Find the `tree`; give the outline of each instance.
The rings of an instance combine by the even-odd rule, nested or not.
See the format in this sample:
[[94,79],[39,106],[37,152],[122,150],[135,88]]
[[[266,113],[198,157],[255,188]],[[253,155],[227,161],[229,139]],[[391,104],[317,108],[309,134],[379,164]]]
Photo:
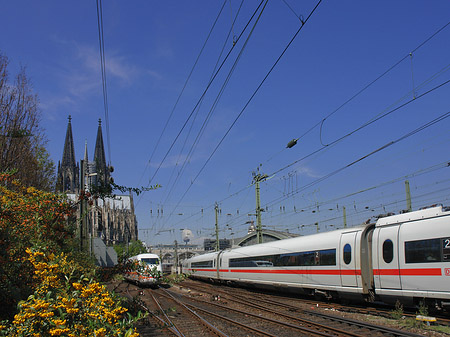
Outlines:
[[120,261],[122,261],[130,257],[135,256],[142,253],[146,253],[147,251],[143,243],[139,240],[132,240],[134,241],[130,241],[128,245],[123,243],[117,244],[113,246],[118,256]]
[[13,84],[9,83],[8,69],[9,59],[0,52],[0,172],[15,170],[17,178],[26,186],[33,186],[39,189],[48,191],[53,190],[55,178],[55,166],[45,147],[47,142],[44,132],[40,125],[41,114],[38,107],[39,101],[37,95],[33,93],[31,85],[23,67],[18,73]]

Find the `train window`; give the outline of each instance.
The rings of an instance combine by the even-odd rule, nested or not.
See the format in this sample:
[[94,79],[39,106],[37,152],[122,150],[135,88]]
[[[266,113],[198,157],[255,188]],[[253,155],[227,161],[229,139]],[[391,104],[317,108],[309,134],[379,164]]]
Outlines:
[[324,250],[320,251],[320,260],[319,264],[322,266],[327,266],[336,265],[336,250],[334,249],[330,249],[328,250]]
[[383,260],[387,263],[391,263],[393,259],[394,251],[393,246],[393,242],[389,239],[388,239],[384,241],[383,246]]
[[328,250],[297,252],[275,255],[255,256],[230,259],[229,264],[230,267],[263,267],[261,266],[269,267],[273,266],[277,267],[296,266],[313,266],[317,265],[324,266],[336,265],[336,249],[326,249]]
[[436,238],[436,239],[421,240],[405,242],[405,263],[424,263],[441,262],[441,240],[442,242],[443,252],[445,252],[445,239]]
[[157,258],[142,258],[141,261],[145,264],[151,264],[155,265],[154,264],[158,265],[159,263],[159,259]]
[[294,265],[301,266],[310,266],[315,265],[315,252],[303,252],[298,254],[296,258],[296,264]]
[[351,248],[350,244],[347,243],[344,247],[343,250],[343,257],[344,263],[348,265],[351,261]]
[[192,262],[192,268],[197,268],[208,267],[212,267],[213,265],[213,261],[211,260],[207,261],[202,261],[196,262]]

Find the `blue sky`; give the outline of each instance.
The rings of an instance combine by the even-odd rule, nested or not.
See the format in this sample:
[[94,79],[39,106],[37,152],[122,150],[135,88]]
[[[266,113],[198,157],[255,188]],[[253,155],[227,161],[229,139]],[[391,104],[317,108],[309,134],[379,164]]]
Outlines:
[[[450,21],[450,1],[322,1],[265,80],[266,76],[301,25],[300,16],[305,20],[316,5],[317,1],[269,0],[256,25],[254,18],[239,40],[241,32],[260,2],[228,0],[181,96],[181,91],[224,1],[193,1],[104,1],[103,20],[109,115],[110,145],[105,151],[115,169],[113,176],[117,184],[135,187],[160,184],[162,188],[135,197],[140,239],[152,245],[182,240],[180,229],[191,228],[196,241],[213,234],[215,201],[219,204],[220,237],[245,236],[249,221],[254,220],[255,196],[251,173],[258,169],[271,178],[261,184],[261,204],[264,209],[263,224],[266,228],[306,234],[319,230],[324,231],[343,226],[343,206],[346,210],[348,226],[357,225],[374,215],[406,209],[404,180],[410,181],[413,209],[437,203],[449,204],[449,117],[422,130],[418,128],[450,111],[450,71],[450,25],[433,35]],[[20,66],[25,66],[40,100],[42,122],[49,140],[48,149],[55,164],[61,159],[68,115],[72,116],[76,157],[82,159],[85,139],[93,157],[98,118],[105,120],[102,91],[96,7],[95,1],[2,1],[0,17],[5,32],[0,36],[0,51],[10,59],[10,74],[16,73]],[[230,55],[201,99],[216,66],[231,49]],[[353,133],[360,126],[406,103],[403,107]],[[392,69],[350,101],[346,102],[394,65]],[[300,138],[295,147],[286,150],[286,145],[292,138]],[[158,146],[158,140],[172,110],[172,116]],[[106,125],[103,121],[104,140],[107,145]],[[253,32],[238,58],[253,25]],[[236,43],[225,38],[230,31]]]

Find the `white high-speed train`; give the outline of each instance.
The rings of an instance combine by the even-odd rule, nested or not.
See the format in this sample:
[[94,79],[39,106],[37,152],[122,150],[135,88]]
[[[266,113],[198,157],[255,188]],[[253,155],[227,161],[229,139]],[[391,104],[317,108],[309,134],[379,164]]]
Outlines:
[[144,253],[132,257],[128,259],[129,266],[128,270],[124,273],[124,277],[127,281],[135,283],[140,286],[145,285],[155,286],[159,284],[161,280],[162,272],[162,266],[161,261],[158,255],[149,253]]
[[407,213],[380,218],[376,223],[339,230],[210,253],[193,257],[183,262],[183,272],[197,278],[262,287],[286,288],[300,293],[319,294],[334,298],[356,299],[370,301],[380,300],[387,303],[395,303],[398,299],[406,305],[417,305],[421,302],[441,308],[450,306],[450,209],[440,206]]

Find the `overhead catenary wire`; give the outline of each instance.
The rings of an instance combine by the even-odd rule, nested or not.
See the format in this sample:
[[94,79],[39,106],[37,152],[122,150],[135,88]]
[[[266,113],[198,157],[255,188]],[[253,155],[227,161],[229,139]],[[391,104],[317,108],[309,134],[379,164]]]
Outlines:
[[425,92],[406,102],[374,118],[348,133],[336,139],[328,144],[321,147],[308,154],[301,158],[273,172],[272,174],[276,174],[283,171],[292,166],[324,150],[348,137],[361,130],[383,118],[391,114],[417,100],[450,83],[450,80],[447,80]]
[[[264,10],[267,4],[268,0],[266,1],[257,18],[239,53],[220,90],[214,102],[211,110],[209,115],[211,114],[221,97],[239,61],[251,37],[256,26],[259,21]],[[192,181],[187,190],[183,195],[177,205],[174,209],[171,214],[175,212],[176,209],[182,200],[202,171],[211,158],[215,151],[214,151],[207,160],[206,162],[200,170],[200,171]],[[223,140],[231,129],[229,127],[228,131],[219,143],[215,150],[217,150],[218,147]]]
[[[380,147],[342,167],[331,172],[326,175],[307,184],[298,189],[293,193],[297,194],[304,190],[313,186],[331,177],[369,157],[395,144],[420,132],[437,123],[441,122],[450,116],[450,112],[447,112],[426,123],[397,139],[387,143]],[[276,202],[284,198],[278,198],[271,202],[272,203]]]
[[[235,46],[242,36],[248,27],[259,10],[264,1],[265,0],[261,0],[259,4],[246,24],[239,35],[236,40],[236,44],[231,47],[224,59],[218,68],[211,81],[207,85],[194,107],[173,141],[166,152],[157,169],[153,175],[149,180],[147,187],[149,187],[154,178],[164,162],[174,146],[187,124],[194,113],[197,107],[201,102],[211,86],[214,80],[220,72],[222,68],[233,51]],[[141,197],[138,201],[138,204],[145,192],[145,191],[141,193]]]
[[[298,160],[279,170],[272,174],[280,173],[279,172],[291,166],[296,163],[305,159],[323,150],[329,149],[331,147],[323,147]],[[424,93],[418,98],[420,98],[427,94],[432,92],[448,83],[448,81],[446,81]],[[233,195],[227,198],[222,200],[223,201],[242,192],[246,190],[249,186],[246,186],[248,187],[242,189]],[[424,82],[425,83],[429,82],[437,76],[435,75],[434,74],[431,78]],[[385,114],[389,114],[400,107],[398,107],[394,109],[386,112]],[[413,101],[413,99],[408,102],[407,102],[402,106],[404,106]],[[379,119],[383,117],[385,115],[378,115]],[[449,67],[445,67],[444,69],[439,72],[441,72],[445,70]],[[252,211],[250,209],[247,213]],[[179,223],[174,224],[178,226]],[[372,120],[371,123],[376,121]],[[366,126],[368,125],[362,125],[364,126],[362,127]],[[243,212],[244,214],[247,212]]]
[[[164,199],[165,204],[172,193],[179,179],[182,175],[196,148],[210,120],[212,114],[215,108],[213,103],[213,106],[210,110],[206,117],[191,146],[188,153],[185,158],[181,167],[178,171],[177,175],[174,181]],[[221,51],[218,56],[216,64],[211,75],[211,81],[218,66],[230,36],[233,31],[233,26],[237,19],[241,9],[244,1],[242,0],[238,10],[230,28],[227,36],[225,40]],[[182,148],[179,153],[179,157],[180,159],[194,123],[193,121],[183,144]],[[169,184],[180,160],[178,159],[176,164],[169,179]],[[200,108],[200,104],[197,108],[197,113]]]
[[[444,28],[443,26],[442,30]],[[434,33],[437,34],[437,33],[438,32]],[[317,123],[316,127],[318,125]]]
[[[435,170],[445,168],[450,166],[450,161],[445,161],[427,168],[420,170],[414,172],[396,179],[385,182],[375,186],[369,187],[365,189],[350,193],[350,194],[327,201],[332,202],[352,196],[365,192],[390,184],[397,182],[401,180],[419,176],[425,174],[435,171]],[[446,113],[427,123],[423,125],[417,129],[405,135],[396,141],[399,141],[408,137],[422,130],[447,118],[449,113]],[[287,199],[292,196],[301,192],[307,188],[304,187],[292,192],[282,198],[275,199],[265,204],[264,207],[273,207],[275,204]],[[240,190],[234,194],[220,201],[222,203],[228,199],[235,196],[249,188],[251,186],[247,186],[246,188]],[[241,216],[237,217],[237,219],[246,217],[245,213],[246,214],[252,212],[252,209],[241,212]],[[174,226],[177,226],[184,221],[181,221],[174,224]],[[370,153],[377,153],[381,148]],[[189,217],[191,218],[199,214],[197,213]],[[382,148],[386,148],[388,146],[386,145],[382,147]],[[363,157],[367,158],[370,154]],[[322,203],[326,204],[327,202]],[[212,208],[213,206],[208,207]]]
[[[400,106],[393,109],[380,116],[375,120],[373,120],[369,123],[373,123],[376,121],[406,105],[436,90],[437,89],[442,87],[450,82],[450,79],[438,85],[417,97],[405,103]],[[288,165],[278,170],[277,170],[270,174],[271,175],[277,174],[283,170],[305,159],[310,157],[315,154],[319,152],[330,147],[324,147],[320,148]],[[444,119],[448,117],[447,113],[442,116],[438,117],[438,121],[432,121],[426,124],[422,127],[426,128],[427,127],[440,121],[440,118]],[[358,130],[368,125],[367,122],[366,124],[339,138],[332,143],[334,143],[344,138]],[[380,148],[377,150],[372,152],[372,153],[365,156],[366,157],[380,151],[382,149]],[[389,147],[390,145],[394,145],[388,143],[381,148]],[[297,192],[291,194],[291,195],[298,194],[299,190],[295,191]],[[237,192],[239,193],[247,189],[245,188]],[[251,211],[245,212],[243,214],[250,212]],[[433,123],[430,125],[426,125],[430,123]],[[359,161],[363,159],[360,158]],[[306,187],[302,189],[303,191]],[[180,204],[178,202],[177,206]],[[415,132],[422,131],[420,130]],[[270,202],[274,203],[275,201]],[[400,140],[395,141],[395,142],[399,141]]]
[[154,147],[149,160],[148,161],[145,168],[140,180],[141,181],[145,174],[148,167],[149,167],[155,153],[165,132],[174,113],[182,96],[193,73],[207,44],[222,12],[226,4],[227,0],[224,1],[216,17],[202,46],[192,67],[177,98],[173,107],[167,119],[158,139]]
[[179,205],[189,191],[192,186],[196,180],[200,175],[220,146],[228,135],[231,130],[237,122],[253,99],[256,95],[269,76],[275,68],[281,59],[292,44],[302,29],[314,13],[319,6],[322,1],[323,0],[319,0],[313,9],[309,14],[307,18],[302,23],[299,29],[295,33],[274,63],[264,77],[252,94],[246,103],[223,136],[210,155],[206,161],[192,181],[180,199],[177,205]]
[[[320,126],[319,140],[323,146],[327,146],[331,144],[324,144],[322,140],[322,130],[324,122],[329,118],[355,99],[361,94],[398,66],[404,61],[434,38],[438,34],[450,25],[450,21],[444,25],[423,41],[418,45],[410,52],[405,55],[391,66],[370,82],[358,91],[352,96],[327,115],[321,120],[308,129],[302,134],[297,138],[293,138],[297,141],[303,138],[313,130],[317,127]],[[270,156],[267,162],[271,160],[287,149],[285,148]],[[297,15],[285,0],[283,0],[289,9],[297,16]],[[413,96],[415,99],[415,91],[419,88],[415,88],[413,83]]]
[[327,115],[320,121],[315,124],[310,128],[298,137],[298,140],[302,139],[305,136],[318,126],[323,124],[326,120],[352,101],[361,94],[378,81],[382,78],[389,73],[404,61],[410,57],[410,54],[414,53],[426,44],[442,31],[450,25],[450,21],[449,21],[430,36],[396,62],[377,77],[362,88],[347,100],[344,102],[334,110]]

